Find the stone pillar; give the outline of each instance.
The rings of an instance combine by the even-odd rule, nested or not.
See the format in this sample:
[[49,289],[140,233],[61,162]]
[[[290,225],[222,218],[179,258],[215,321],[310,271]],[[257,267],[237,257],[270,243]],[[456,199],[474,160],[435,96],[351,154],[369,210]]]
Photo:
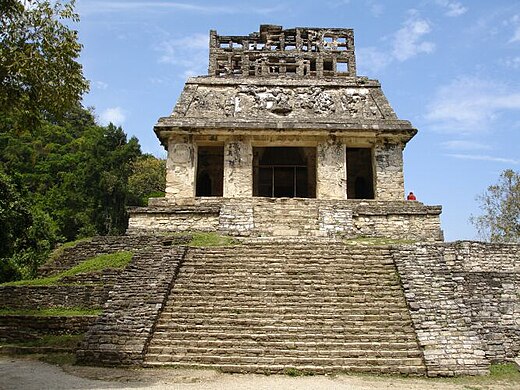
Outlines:
[[375,173],[376,177],[375,200],[390,200],[395,201],[404,200],[404,186],[403,163],[403,145],[399,144],[385,143],[378,143],[375,148]]
[[253,159],[251,140],[235,139],[231,139],[225,143],[224,148],[224,197],[252,197],[253,189],[253,181],[252,179],[253,173],[252,163]]
[[197,152],[194,144],[185,139],[170,138],[168,144],[168,154],[166,166],[166,197],[171,198],[178,198],[195,197],[196,158]]
[[346,199],[346,148],[344,144],[336,142],[332,140],[327,140],[317,145],[317,178],[316,197],[319,199]]

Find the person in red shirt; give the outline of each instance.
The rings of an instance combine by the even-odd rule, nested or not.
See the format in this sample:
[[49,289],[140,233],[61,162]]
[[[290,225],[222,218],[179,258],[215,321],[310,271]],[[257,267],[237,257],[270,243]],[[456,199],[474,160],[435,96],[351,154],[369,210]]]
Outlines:
[[407,197],[407,200],[410,201],[416,201],[417,199],[415,195],[414,196],[413,192],[410,192]]

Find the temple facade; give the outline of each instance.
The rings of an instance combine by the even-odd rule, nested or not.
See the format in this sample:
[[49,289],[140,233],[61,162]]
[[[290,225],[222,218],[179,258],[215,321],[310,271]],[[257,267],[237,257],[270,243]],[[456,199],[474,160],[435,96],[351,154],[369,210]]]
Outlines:
[[439,217],[442,207],[404,201],[403,150],[417,131],[409,121],[398,118],[385,96],[378,81],[357,76],[353,30],[336,28],[302,28],[284,29],[280,26],[260,25],[260,31],[244,36],[222,36],[211,30],[208,75],[189,78],[171,115],[159,119],[154,131],[168,152],[167,163],[166,196],[150,200],[149,207],[130,209],[129,233],[147,231],[214,230],[237,235],[310,235],[375,236],[434,241],[443,240]]

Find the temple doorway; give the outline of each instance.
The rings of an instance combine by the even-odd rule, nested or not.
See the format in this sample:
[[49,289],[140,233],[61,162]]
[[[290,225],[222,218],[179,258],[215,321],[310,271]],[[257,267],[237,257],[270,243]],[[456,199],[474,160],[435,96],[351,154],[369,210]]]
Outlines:
[[316,195],[316,149],[307,147],[254,147],[253,152],[254,159],[253,166],[253,195],[263,197],[291,197],[314,198]]
[[347,178],[347,199],[374,199],[374,185],[372,148],[346,148]]
[[199,146],[197,154],[197,165],[196,188],[196,196],[215,196],[219,197],[223,196],[223,162],[224,150],[223,146]]

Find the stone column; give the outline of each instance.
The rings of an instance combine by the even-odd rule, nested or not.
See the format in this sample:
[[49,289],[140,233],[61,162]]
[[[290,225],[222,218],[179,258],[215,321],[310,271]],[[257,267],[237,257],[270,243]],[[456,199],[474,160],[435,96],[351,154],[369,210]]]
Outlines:
[[403,163],[403,145],[392,143],[378,143],[375,147],[375,173],[376,177],[375,200],[388,200],[397,201],[404,200],[404,186]]
[[185,139],[170,138],[168,144],[168,154],[166,166],[166,197],[171,198],[178,198],[195,197],[196,157],[197,152],[194,144]]
[[224,148],[224,197],[239,198],[248,197],[252,197],[253,179],[252,181],[253,172],[252,163],[253,157],[251,141],[248,139],[231,139],[225,143]]
[[345,145],[329,139],[317,145],[317,178],[316,197],[319,199],[346,199],[346,149]]

